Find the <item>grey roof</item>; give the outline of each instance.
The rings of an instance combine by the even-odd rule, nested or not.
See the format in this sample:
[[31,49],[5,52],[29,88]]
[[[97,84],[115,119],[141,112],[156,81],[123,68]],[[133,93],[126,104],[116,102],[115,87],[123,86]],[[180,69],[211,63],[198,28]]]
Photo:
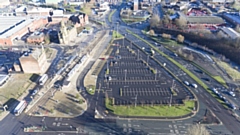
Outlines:
[[191,16],[186,18],[188,22],[188,23],[195,24],[222,24],[226,22],[221,18],[216,16]]
[[24,17],[7,16],[0,16],[0,38],[6,38],[12,35],[23,28],[27,25],[31,23],[34,19],[27,19]]
[[234,39],[235,38],[239,37],[240,35],[240,34],[236,32],[236,31],[231,28],[225,27],[224,27],[220,29],[230,37]]
[[240,16],[235,14],[236,15],[232,14],[224,13],[224,17],[225,16],[232,20],[233,21],[234,21],[239,24],[240,24]]

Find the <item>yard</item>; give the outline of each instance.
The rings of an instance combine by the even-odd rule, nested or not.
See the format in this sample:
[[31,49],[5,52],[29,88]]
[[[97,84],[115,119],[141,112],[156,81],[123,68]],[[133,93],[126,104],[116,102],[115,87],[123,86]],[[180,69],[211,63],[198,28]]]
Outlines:
[[152,105],[145,106],[147,105],[142,106],[140,105],[135,107],[133,106],[113,106],[111,105],[111,101],[110,99],[106,99],[106,107],[115,114],[117,115],[126,116],[154,116],[167,117],[171,117],[182,116],[191,113],[194,107],[194,102],[192,101],[187,101],[186,100],[185,105],[174,106],[162,105],[156,105],[150,106]]
[[23,94],[29,92],[29,90],[33,89],[36,84],[32,81],[36,81],[38,76],[32,76],[32,74],[13,74],[9,79],[5,85],[0,88],[0,101],[3,103],[7,102],[8,100],[12,98],[16,99],[20,97]]
[[224,69],[226,71],[228,75],[232,77],[233,80],[237,80],[240,79],[240,72],[237,70],[233,68],[228,64],[225,62],[220,61],[216,61],[218,65]]

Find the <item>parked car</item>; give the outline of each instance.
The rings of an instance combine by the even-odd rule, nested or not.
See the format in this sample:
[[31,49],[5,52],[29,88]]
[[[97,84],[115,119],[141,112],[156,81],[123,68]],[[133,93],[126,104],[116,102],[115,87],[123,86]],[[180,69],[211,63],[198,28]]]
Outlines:
[[40,90],[37,89],[33,90],[33,91],[31,95],[34,96],[38,93],[38,91]]

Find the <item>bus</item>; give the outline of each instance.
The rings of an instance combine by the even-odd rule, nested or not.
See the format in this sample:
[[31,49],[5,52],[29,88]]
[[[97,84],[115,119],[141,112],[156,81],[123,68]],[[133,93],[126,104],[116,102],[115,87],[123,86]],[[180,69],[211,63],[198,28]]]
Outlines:
[[27,106],[27,102],[24,100],[20,101],[20,102],[16,107],[14,110],[14,112],[15,116],[16,116],[20,115]]
[[48,79],[48,75],[46,74],[45,74],[40,78],[39,83],[40,85],[44,85]]

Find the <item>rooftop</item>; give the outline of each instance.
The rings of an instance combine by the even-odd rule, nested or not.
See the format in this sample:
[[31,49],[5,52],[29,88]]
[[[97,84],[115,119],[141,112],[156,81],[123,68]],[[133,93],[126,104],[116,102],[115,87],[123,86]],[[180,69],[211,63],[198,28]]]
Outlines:
[[220,29],[230,37],[234,39],[235,38],[239,37],[240,35],[240,34],[236,32],[236,31],[231,28],[225,27],[224,27]]
[[233,14],[224,13],[224,16],[226,16],[232,20],[238,23],[239,25],[240,23],[240,17],[237,13]]
[[34,19],[27,19],[26,17],[22,17],[8,16],[0,16],[0,38],[6,38],[12,35],[23,28],[27,25],[31,23]]
[[33,57],[34,59],[38,60],[38,59],[41,55],[44,50],[45,49],[41,49],[37,48],[38,49],[30,50],[26,51],[21,57],[22,58],[29,58]]
[[186,18],[189,23],[194,24],[222,24],[226,22],[221,18],[216,16],[191,16]]

